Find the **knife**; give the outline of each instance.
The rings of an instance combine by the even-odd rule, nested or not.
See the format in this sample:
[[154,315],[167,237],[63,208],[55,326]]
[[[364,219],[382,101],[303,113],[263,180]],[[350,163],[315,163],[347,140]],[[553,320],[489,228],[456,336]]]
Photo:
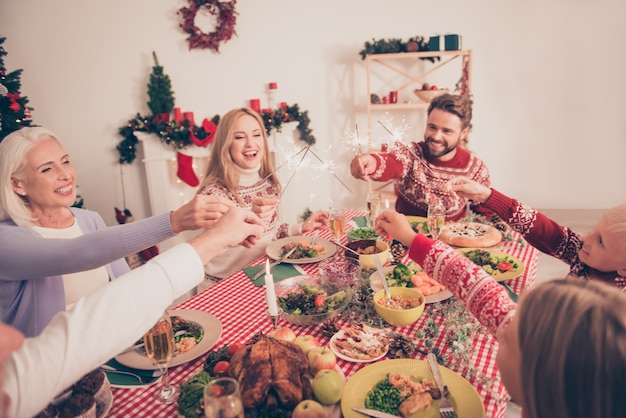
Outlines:
[[361,413],[366,415],[378,418],[403,418],[396,415],[394,415],[373,409],[356,407],[352,407],[353,410]]
[[[279,264],[293,254],[297,248],[298,247],[294,247],[288,252],[284,255],[274,262],[270,263],[269,266],[270,269],[276,265]],[[260,277],[261,275],[265,274],[265,269],[261,267],[261,270],[254,275],[251,279],[253,281]]]

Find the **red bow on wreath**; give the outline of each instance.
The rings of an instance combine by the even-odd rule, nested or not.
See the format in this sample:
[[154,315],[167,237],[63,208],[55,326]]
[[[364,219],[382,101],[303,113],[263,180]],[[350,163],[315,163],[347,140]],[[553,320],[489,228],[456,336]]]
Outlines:
[[16,102],[20,97],[18,93],[7,93],[6,95],[10,100],[11,104],[9,105],[9,109],[15,112],[19,111],[21,108],[20,104]]

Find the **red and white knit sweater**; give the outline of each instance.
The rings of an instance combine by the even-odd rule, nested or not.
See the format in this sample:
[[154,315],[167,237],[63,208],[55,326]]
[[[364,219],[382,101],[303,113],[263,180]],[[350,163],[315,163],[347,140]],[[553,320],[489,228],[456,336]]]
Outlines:
[[[277,208],[265,222],[265,231],[263,236],[253,248],[246,248],[242,246],[232,247],[228,249],[221,255],[208,262],[205,266],[205,273],[216,279],[221,279],[229,276],[264,254],[267,244],[273,240],[291,235],[298,235],[300,225],[291,225],[279,222]],[[240,176],[239,186],[237,192],[243,204],[237,203],[236,197],[225,188],[223,184],[219,183],[210,184],[203,187],[199,194],[221,196],[230,200],[239,206],[249,210],[252,206],[252,197],[279,197],[278,190],[269,180],[262,180],[258,173],[258,169],[247,170],[238,168]]]
[[473,263],[466,257],[446,244],[431,239],[422,234],[418,234],[413,241],[409,250],[409,257],[417,262],[429,276],[446,286],[477,319],[484,326],[497,338],[502,335],[503,330],[513,317],[517,304],[512,301],[504,287],[500,285],[480,267]]
[[[516,231],[523,235],[530,244],[539,250],[563,261],[570,266],[570,275],[589,280],[590,272],[590,267],[580,261],[578,254],[583,245],[582,235],[572,230],[568,227],[562,226],[538,211],[493,189],[492,193],[488,200],[480,206],[494,212]],[[620,276],[616,273],[614,278],[610,284],[621,289],[626,292],[626,277]]]
[[491,184],[488,170],[484,162],[464,149],[457,147],[455,156],[449,161],[432,160],[424,155],[425,144],[423,141],[418,143],[413,142],[406,146],[400,146],[394,152],[371,154],[377,159],[377,166],[375,171],[371,176],[372,180],[380,181],[397,180],[397,193],[396,210],[406,215],[427,216],[428,203],[439,200],[446,209],[446,220],[459,220],[465,213],[465,206],[467,199],[462,198],[449,190],[447,183],[452,177],[463,176],[469,178],[487,186]]

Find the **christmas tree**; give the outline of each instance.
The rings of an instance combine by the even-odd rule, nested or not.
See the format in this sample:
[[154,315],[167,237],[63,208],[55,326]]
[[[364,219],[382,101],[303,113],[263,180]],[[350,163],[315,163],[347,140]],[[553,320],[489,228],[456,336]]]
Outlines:
[[162,65],[160,67],[155,51],[153,54],[154,64],[148,85],[148,92],[149,98],[148,105],[153,115],[158,115],[167,114],[168,118],[174,107],[174,97],[169,76],[164,74]]
[[23,127],[31,126],[31,112],[33,108],[27,106],[28,98],[20,96],[21,81],[20,78],[22,71],[21,69],[13,71],[7,74],[4,62],[4,58],[7,54],[3,46],[4,42],[6,38],[0,36],[0,142],[8,134]]

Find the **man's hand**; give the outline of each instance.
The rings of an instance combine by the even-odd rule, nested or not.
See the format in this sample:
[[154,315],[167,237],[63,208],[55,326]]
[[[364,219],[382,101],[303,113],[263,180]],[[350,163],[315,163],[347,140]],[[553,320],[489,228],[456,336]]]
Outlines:
[[208,227],[214,224],[218,220],[231,208],[235,206],[234,202],[224,197],[211,195],[195,195],[193,199],[188,202],[172,213],[170,217],[173,229],[176,234],[187,230],[195,230]]
[[369,176],[375,172],[376,166],[376,159],[370,154],[357,155],[357,156],[353,158],[350,164],[350,170],[353,177],[364,180],[369,180]]
[[221,254],[228,248],[238,245],[242,245],[248,248],[254,246],[263,233],[263,222],[259,217],[250,211],[237,207],[233,207],[224,214],[212,227],[208,228],[205,232],[189,241],[199,254],[204,264],[213,258]]
[[491,189],[475,181],[465,177],[454,177],[448,183],[451,190],[459,196],[473,201],[479,203],[485,203],[492,193]]
[[392,210],[386,210],[379,214],[375,221],[375,231],[380,236],[388,236],[388,235],[401,242],[406,246],[409,247],[417,234],[412,228],[406,217],[402,214]]

